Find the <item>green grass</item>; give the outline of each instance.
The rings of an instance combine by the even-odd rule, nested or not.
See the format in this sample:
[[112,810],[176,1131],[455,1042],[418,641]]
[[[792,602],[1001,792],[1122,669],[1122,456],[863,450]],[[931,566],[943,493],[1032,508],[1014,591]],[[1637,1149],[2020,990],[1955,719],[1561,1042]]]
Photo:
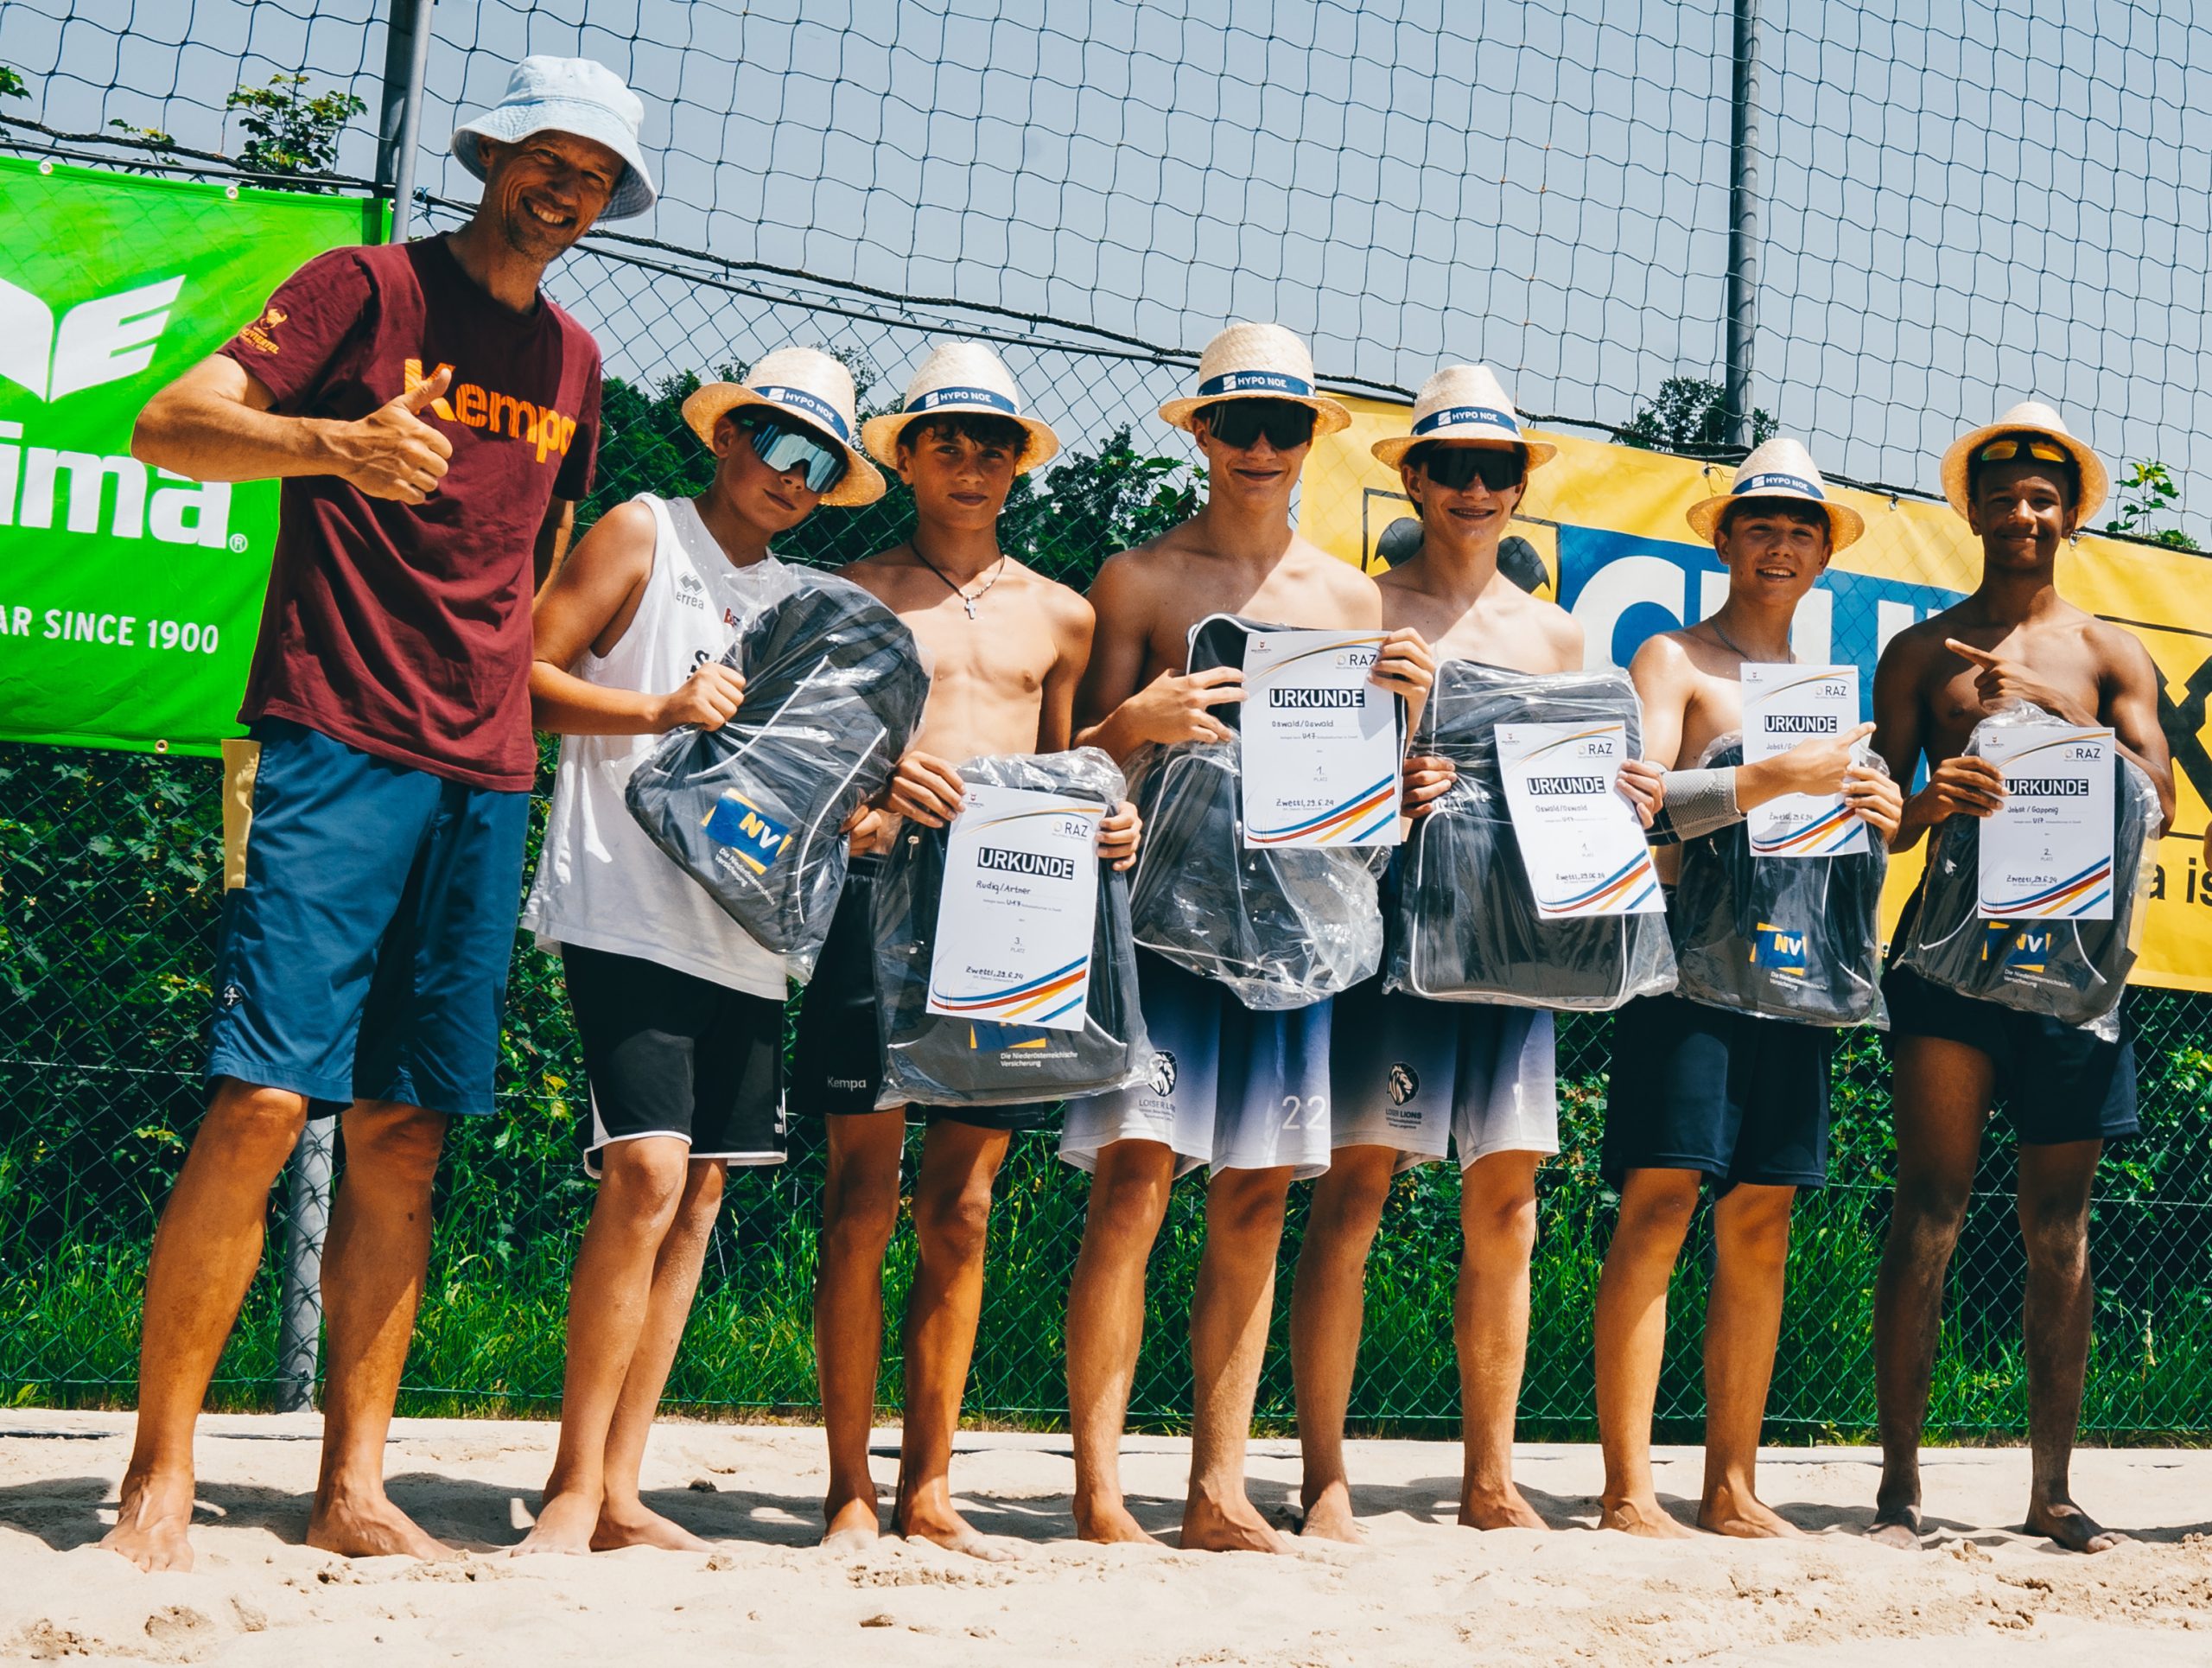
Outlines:
[[[196,1074],[216,914],[216,773],[208,762],[0,746],[0,1402],[126,1406],[134,1396],[137,1319],[149,1240],[201,1104]],[[402,1407],[411,1413],[551,1413],[558,1404],[567,1271],[592,1195],[572,1156],[582,1073],[556,964],[524,945],[514,959],[498,1116],[456,1129],[441,1180],[432,1264]],[[2212,1430],[2212,997],[2137,991],[2144,1132],[2103,1166],[2094,1242],[2100,1297],[2083,1428],[2099,1440],[2199,1441]],[[1841,1040],[1834,1073],[1834,1188],[1800,1203],[1769,1422],[1776,1441],[1865,1436],[1872,1429],[1871,1295],[1891,1175],[1887,1068],[1878,1038],[1856,1032]],[[821,1173],[818,1131],[799,1124],[790,1167],[737,1175],[669,1395],[685,1407],[804,1414],[815,1401],[809,1321]],[[1595,1169],[1611,1044],[1606,1021],[1569,1015],[1560,1024],[1564,1149],[1542,1170],[1523,1435],[1579,1439],[1593,1434],[1589,1318],[1614,1204]],[[969,1406],[978,1419],[1048,1426],[1064,1422],[1065,1291],[1081,1232],[1085,1181],[1054,1157],[1049,1137],[1018,1139],[1001,1179]],[[1397,1181],[1370,1267],[1366,1341],[1351,1413],[1362,1430],[1443,1435],[1457,1420],[1450,1306],[1459,1245],[1457,1174],[1433,1164]],[[1990,1140],[1967,1231],[1955,1259],[1930,1417],[1937,1440],[1982,1440],[2024,1433],[2026,1400],[2018,1331],[2022,1263],[2010,1213],[2011,1144]],[[1179,1186],[1150,1265],[1150,1309],[1132,1409],[1138,1428],[1175,1429],[1188,1417],[1187,1307],[1203,1239],[1203,1192]],[[1700,1222],[1676,1273],[1659,1411],[1662,1436],[1694,1439],[1700,1420],[1700,1326],[1710,1238]],[[212,1400],[224,1408],[271,1404],[277,1282],[265,1269],[220,1366]],[[1259,1409],[1263,1429],[1287,1429],[1293,1404],[1281,1321],[1303,1219],[1302,1188],[1294,1200]],[[885,1270],[889,1311],[898,1315],[912,1274],[912,1239],[902,1228]],[[895,1404],[900,1364],[896,1322],[887,1330],[883,1397]]]

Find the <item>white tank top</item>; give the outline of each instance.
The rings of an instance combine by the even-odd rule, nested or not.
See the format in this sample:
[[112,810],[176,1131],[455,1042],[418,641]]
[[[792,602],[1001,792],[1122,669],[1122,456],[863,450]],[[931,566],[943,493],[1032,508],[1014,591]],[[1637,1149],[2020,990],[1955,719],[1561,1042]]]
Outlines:
[[[754,995],[781,1000],[787,990],[782,958],[762,947],[732,920],[703,889],[656,847],[629,812],[623,796],[629,777],[658,735],[568,735],[563,738],[546,833],[522,919],[544,952],[571,945],[644,959]],[[733,567],[688,499],[668,500],[640,493],[657,525],[652,565],[635,614],[621,638],[604,657],[588,650],[570,671],[588,684],[658,695],[673,691],[704,661],[722,656],[759,597],[751,586],[784,566],[772,556],[747,570]]]

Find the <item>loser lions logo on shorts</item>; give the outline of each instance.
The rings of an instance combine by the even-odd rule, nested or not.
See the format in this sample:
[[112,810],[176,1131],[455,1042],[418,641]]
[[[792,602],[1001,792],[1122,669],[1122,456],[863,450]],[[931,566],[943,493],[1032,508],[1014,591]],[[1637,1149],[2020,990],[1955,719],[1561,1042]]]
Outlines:
[[1148,1078],[1148,1085],[1154,1093],[1163,1098],[1172,1094],[1177,1080],[1177,1066],[1173,1054],[1164,1051],[1154,1054],[1151,1065]]
[[1414,1069],[1406,1062],[1396,1062],[1390,1066],[1387,1079],[1387,1092],[1392,1105],[1402,1107],[1419,1092],[1419,1078]]

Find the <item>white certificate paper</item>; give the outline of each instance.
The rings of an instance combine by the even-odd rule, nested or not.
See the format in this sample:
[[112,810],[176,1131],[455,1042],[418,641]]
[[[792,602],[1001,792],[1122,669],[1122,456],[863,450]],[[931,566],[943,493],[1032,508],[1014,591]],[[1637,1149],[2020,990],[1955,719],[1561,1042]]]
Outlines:
[[1371,681],[1383,634],[1373,632],[1289,630],[1252,634],[1247,640],[1243,664],[1245,698],[1241,707],[1243,844],[1252,846],[1388,845],[1397,844],[1402,749],[1396,697]]
[[1096,837],[1103,807],[1048,792],[970,785],[950,831],[926,1009],[931,1014],[1053,1030],[1081,1030],[1084,1024],[1097,896]]
[[[1745,664],[1740,670],[1745,763],[1768,760],[1808,740],[1833,739],[1860,724],[1859,669],[1855,665],[1819,665]],[[1824,857],[1866,852],[1870,848],[1866,824],[1846,808],[1841,797],[1789,793],[1753,808],[1745,817],[1750,849],[1758,856]]]
[[1986,920],[2049,919],[2110,920],[2113,916],[2114,732],[2053,722],[1993,730],[1980,755],[1999,767],[2005,777],[2005,798],[1999,812],[1981,823],[1980,847],[1980,914]]
[[1665,901],[1636,810],[1615,790],[1618,774],[1627,755],[1626,726],[1618,722],[1601,724],[1553,723],[1497,724],[1494,730],[1506,796],[1526,874],[1542,920],[1662,912]]

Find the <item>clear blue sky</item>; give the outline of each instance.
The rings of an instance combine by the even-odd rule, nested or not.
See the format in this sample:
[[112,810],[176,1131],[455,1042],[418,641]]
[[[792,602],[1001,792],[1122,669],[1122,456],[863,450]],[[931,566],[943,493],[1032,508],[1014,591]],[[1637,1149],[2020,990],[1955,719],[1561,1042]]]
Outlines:
[[[1226,316],[1273,316],[1314,336],[1321,370],[1411,385],[1445,357],[1497,364],[1527,410],[1618,423],[1669,373],[1718,374],[1726,249],[1730,21],[1726,0],[1412,0],[1398,9],[1295,0],[589,0],[528,5],[444,0],[430,71],[425,182],[458,198],[474,188],[441,154],[454,114],[495,100],[511,59],[526,50],[589,54],[625,72],[648,101],[646,138],[665,194],[649,236],[914,295],[1014,307],[1194,350]],[[2198,534],[2212,534],[2204,275],[2212,264],[2212,109],[2187,95],[2212,66],[2212,24],[2185,1],[2063,0],[2031,8],[2024,0],[1764,0],[1761,83],[1763,245],[1756,395],[1832,469],[1932,487],[1935,455],[1960,428],[2031,392],[2054,400],[2113,461],[2157,455],[2183,474]],[[244,137],[219,109],[230,86],[302,67],[375,104],[384,47],[378,0],[8,0],[0,58],[29,76],[29,113],[75,129],[119,119],[167,129],[182,143],[234,150]],[[957,311],[920,307],[899,322],[826,318],[586,258],[571,261],[556,290],[600,331],[615,368],[655,373],[755,354],[791,335],[862,347],[896,383]],[[1086,431],[1147,415],[1175,374],[1049,351],[1008,353],[1047,417]],[[368,171],[369,118],[348,142],[344,165]]]

